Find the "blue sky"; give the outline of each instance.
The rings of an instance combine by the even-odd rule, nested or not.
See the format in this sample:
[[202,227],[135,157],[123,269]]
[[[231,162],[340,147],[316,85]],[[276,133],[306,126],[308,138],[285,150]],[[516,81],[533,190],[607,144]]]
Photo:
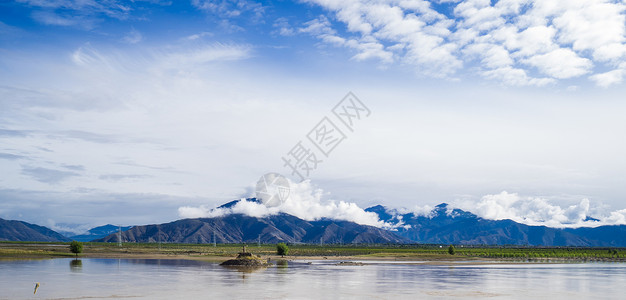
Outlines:
[[292,176],[281,160],[351,90],[372,111],[310,175],[311,183],[295,189],[312,195],[299,197],[315,202],[315,215],[342,215],[344,209],[379,204],[421,211],[445,201],[488,218],[510,218],[530,224],[558,226],[595,225],[583,222],[587,214],[601,219],[604,224],[626,224],[623,184],[626,175],[624,79],[626,72],[625,2],[621,1],[453,1],[113,1],[2,1],[0,13],[0,218],[18,219],[58,228],[63,223],[97,225],[108,223],[139,224],[170,221],[185,216],[179,208],[195,209],[196,215],[228,200],[251,195],[257,178],[270,171]]

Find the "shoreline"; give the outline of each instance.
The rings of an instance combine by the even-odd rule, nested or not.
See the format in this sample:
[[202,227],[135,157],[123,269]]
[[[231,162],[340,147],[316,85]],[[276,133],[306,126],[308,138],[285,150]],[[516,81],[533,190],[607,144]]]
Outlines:
[[[359,248],[344,248],[330,247],[310,248],[294,246],[292,255],[282,257],[275,254],[275,246],[267,244],[262,246],[249,246],[250,252],[275,262],[281,260],[306,263],[313,261],[352,262],[362,262],[366,264],[370,261],[376,263],[388,263],[432,265],[473,265],[496,264],[538,264],[571,263],[618,262],[626,262],[626,258],[620,257],[529,257],[481,257],[461,254],[451,255],[444,252],[429,252],[422,249],[414,249],[399,251],[394,248],[385,247]],[[223,244],[218,246],[191,244],[164,244],[158,246],[154,244],[138,244],[128,243],[121,247],[116,244],[85,243],[84,252],[77,256],[69,252],[68,244],[58,243],[0,243],[0,261],[5,260],[67,258],[139,259],[176,259],[215,262],[223,262],[237,256],[241,249],[239,245]],[[362,249],[366,249],[367,253],[362,254]]]
[[[347,262],[352,263],[358,261],[359,265],[380,264],[415,265],[450,266],[494,265],[503,264],[556,264],[571,263],[575,264],[596,263],[624,263],[624,261],[608,260],[590,260],[546,258],[526,260],[466,257],[459,256],[453,257],[441,257],[437,258],[427,257],[416,257],[412,258],[387,256],[374,257],[368,256],[287,256],[283,257],[278,255],[262,255],[263,260],[268,258],[274,263],[283,260],[289,262],[305,264],[312,262],[323,262],[336,263]],[[230,256],[200,255],[178,254],[152,253],[95,253],[91,254],[83,254],[78,256],[72,255],[4,255],[0,256],[0,262],[6,260],[32,260],[66,258],[75,259],[117,259],[160,260],[188,260],[219,263],[234,258]]]

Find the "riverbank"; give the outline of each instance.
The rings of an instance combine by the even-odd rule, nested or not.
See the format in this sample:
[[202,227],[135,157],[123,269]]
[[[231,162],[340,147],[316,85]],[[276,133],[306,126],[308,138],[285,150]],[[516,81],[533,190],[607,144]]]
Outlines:
[[[626,249],[618,248],[530,247],[485,247],[457,248],[455,255],[450,255],[445,247],[433,245],[324,245],[290,245],[289,255],[285,257],[276,255],[276,246],[271,244],[248,245],[249,252],[273,260],[283,259],[299,261],[315,260],[364,261],[397,261],[421,263],[472,263],[481,264],[487,262],[529,262],[540,263],[563,262],[626,262]],[[169,244],[147,243],[125,243],[120,246],[113,243],[84,243],[83,252],[77,257],[92,258],[159,259],[183,259],[221,262],[233,258],[241,251],[241,244]],[[69,250],[69,243],[0,242],[0,259],[34,259],[68,257],[76,257]]]

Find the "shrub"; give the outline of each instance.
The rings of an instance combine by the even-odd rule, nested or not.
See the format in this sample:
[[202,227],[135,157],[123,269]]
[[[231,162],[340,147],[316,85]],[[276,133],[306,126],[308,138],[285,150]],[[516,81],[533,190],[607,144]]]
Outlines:
[[289,250],[288,246],[284,243],[279,243],[276,245],[277,249],[277,254],[283,256],[287,255],[289,251]]
[[75,254],[76,256],[83,251],[83,244],[80,242],[76,241],[72,241],[70,244],[69,248],[71,252]]

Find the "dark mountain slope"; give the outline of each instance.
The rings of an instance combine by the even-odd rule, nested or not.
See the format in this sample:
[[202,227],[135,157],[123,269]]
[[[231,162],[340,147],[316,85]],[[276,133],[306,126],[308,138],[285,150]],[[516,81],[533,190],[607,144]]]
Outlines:
[[47,242],[70,241],[69,239],[54,231],[46,227],[41,226],[21,221],[8,220],[0,219],[0,241],[40,241]]
[[[156,242],[195,243],[212,243],[214,234],[216,243],[253,243],[259,240],[263,243],[291,242],[302,243],[319,243],[320,239],[327,243],[403,243],[409,241],[392,232],[377,228],[346,221],[325,220],[315,221],[306,221],[287,214],[281,214],[260,218],[252,217],[239,214],[231,214],[220,217],[178,220],[170,223],[156,225],[136,226],[122,233],[122,239],[126,242]],[[109,242],[117,242],[116,233],[96,241]]]

